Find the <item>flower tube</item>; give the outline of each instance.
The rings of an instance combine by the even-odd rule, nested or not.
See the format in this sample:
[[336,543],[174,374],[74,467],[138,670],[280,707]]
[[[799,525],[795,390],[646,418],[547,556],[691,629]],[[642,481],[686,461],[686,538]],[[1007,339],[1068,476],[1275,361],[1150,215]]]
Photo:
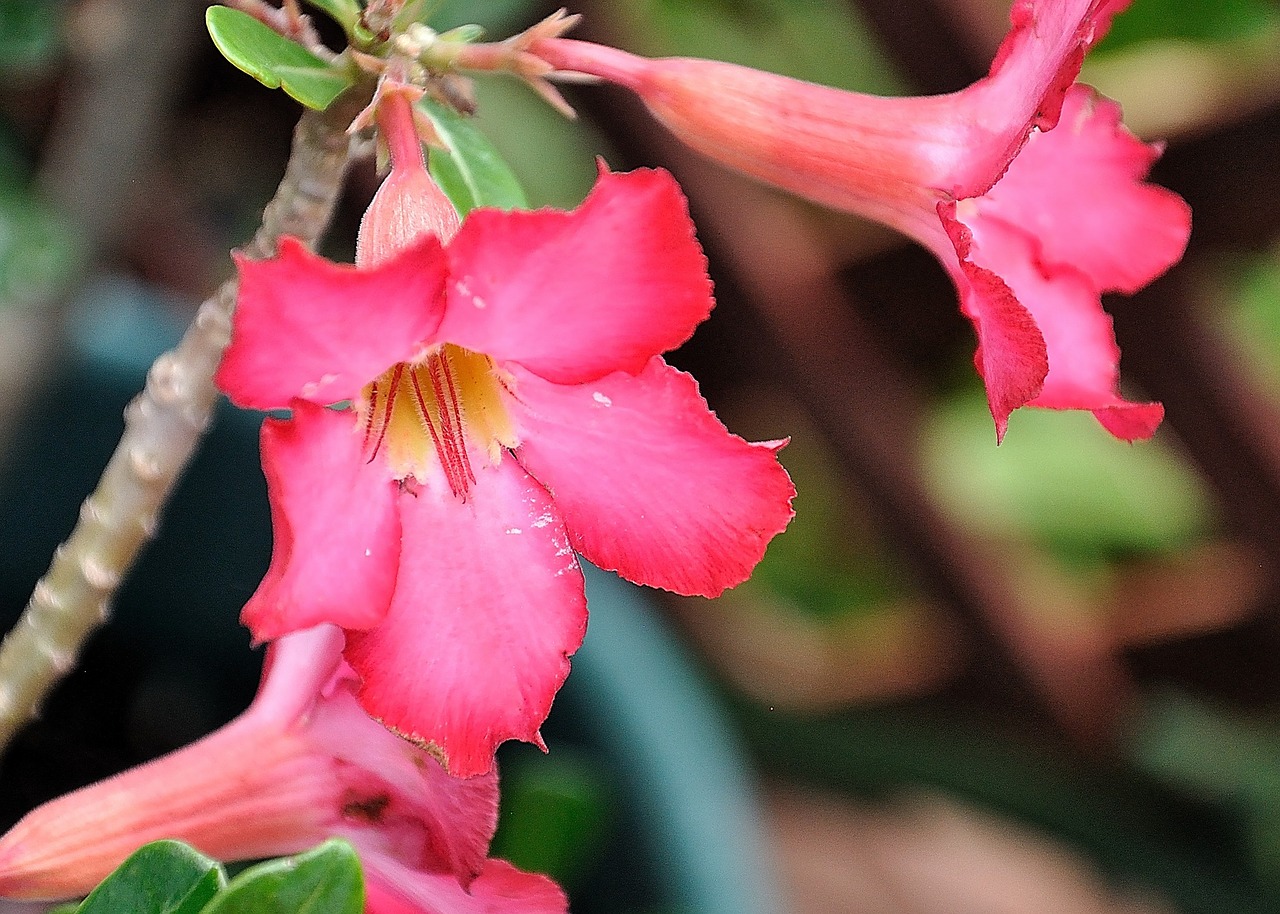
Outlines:
[[559,914],[567,909],[563,893],[546,877],[525,873],[486,855],[497,821],[498,783],[494,773],[466,780],[450,777],[429,754],[388,732],[364,713],[354,697],[355,676],[341,658],[343,634],[336,626],[325,625],[280,638],[269,648],[261,689],[250,708],[230,724],[190,746],[36,808],[0,839],[0,898],[52,901],[86,894],[140,845],[166,837],[186,841],[207,855],[227,862],[297,853],[333,836],[347,838],[356,847],[365,869],[369,914],[480,914]]
[[687,144],[725,165],[822,204],[885,222],[929,247],[950,273],[979,340],[975,363],[984,380],[998,438],[1004,436],[1010,412],[1023,405],[1090,410],[1107,430],[1125,441],[1151,437],[1164,414],[1159,403],[1129,403],[1118,394],[1118,349],[1099,295],[1113,290],[1132,294],[1180,259],[1189,235],[1190,211],[1180,196],[1142,181],[1161,148],[1139,142],[1122,126],[1118,105],[1075,81],[1087,49],[1101,37],[1128,0],[1016,0],[1011,26],[987,77],[958,92],[930,97],[886,98],[842,91],[726,63],[683,58],[647,59],[587,42],[556,38],[536,41],[530,50],[556,69],[596,75],[634,91],[660,121]]

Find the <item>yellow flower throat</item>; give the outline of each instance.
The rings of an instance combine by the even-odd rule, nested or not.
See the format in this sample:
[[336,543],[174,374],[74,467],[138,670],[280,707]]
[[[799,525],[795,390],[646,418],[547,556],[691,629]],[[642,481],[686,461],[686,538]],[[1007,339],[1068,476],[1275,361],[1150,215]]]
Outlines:
[[398,363],[365,387],[356,405],[364,437],[365,458],[371,461],[383,450],[394,477],[401,480],[411,477],[422,483],[431,478],[433,468],[439,466],[453,494],[464,499],[476,479],[473,460],[479,458],[487,466],[498,465],[504,448],[514,448],[519,440],[501,396],[503,390],[510,391],[510,378],[505,378],[488,356],[446,343],[417,363]]

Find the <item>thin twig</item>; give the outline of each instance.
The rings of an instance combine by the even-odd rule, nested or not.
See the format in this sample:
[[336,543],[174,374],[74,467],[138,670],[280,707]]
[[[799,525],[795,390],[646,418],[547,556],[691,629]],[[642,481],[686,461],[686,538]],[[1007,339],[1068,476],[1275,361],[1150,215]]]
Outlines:
[[[4,748],[19,728],[36,714],[47,692],[74,664],[83,643],[107,618],[115,591],[156,528],[159,512],[206,430],[218,394],[211,380],[228,340],[236,287],[231,279],[203,304],[178,346],[160,356],[150,369],[144,389],[126,409],[124,433],[93,494],[83,503],[78,524],[58,550],[46,575],[38,582],[23,615],[0,646],[0,749]],[[344,130],[368,99],[353,92],[342,98],[324,114],[304,112],[295,132],[291,156],[283,180],[265,211],[261,227],[245,251],[252,257],[270,256],[281,234],[290,234],[312,243],[326,228],[343,182],[352,142]]]

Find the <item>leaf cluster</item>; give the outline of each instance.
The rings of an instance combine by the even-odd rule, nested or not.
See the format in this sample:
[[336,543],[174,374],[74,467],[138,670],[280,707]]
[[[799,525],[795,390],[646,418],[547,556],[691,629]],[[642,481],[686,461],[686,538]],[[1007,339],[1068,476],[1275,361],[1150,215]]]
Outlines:
[[145,845],[130,856],[80,903],[58,908],[54,914],[362,914],[364,907],[364,884],[359,859],[349,843],[334,838],[309,851],[294,856],[270,860],[250,867],[229,879],[222,865],[180,841],[162,840]]

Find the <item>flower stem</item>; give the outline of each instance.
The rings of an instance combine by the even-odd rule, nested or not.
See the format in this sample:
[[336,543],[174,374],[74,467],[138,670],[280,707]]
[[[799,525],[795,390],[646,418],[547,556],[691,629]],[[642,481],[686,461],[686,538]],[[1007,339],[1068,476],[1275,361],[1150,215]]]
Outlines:
[[[148,373],[145,387],[126,409],[124,432],[93,493],[84,501],[73,533],[56,549],[50,568],[38,582],[21,618],[0,645],[0,749],[6,746],[19,728],[36,714],[47,692],[74,664],[83,643],[107,619],[115,591],[156,528],[158,515],[208,426],[217,395],[212,378],[229,338],[236,288],[234,279],[226,281],[201,307],[177,347],[159,356]],[[305,111],[295,131],[291,155],[278,191],[265,209],[261,227],[244,250],[251,257],[269,257],[282,233],[313,243],[326,228],[345,175],[352,145],[345,128],[369,99],[351,91],[323,113]]]

